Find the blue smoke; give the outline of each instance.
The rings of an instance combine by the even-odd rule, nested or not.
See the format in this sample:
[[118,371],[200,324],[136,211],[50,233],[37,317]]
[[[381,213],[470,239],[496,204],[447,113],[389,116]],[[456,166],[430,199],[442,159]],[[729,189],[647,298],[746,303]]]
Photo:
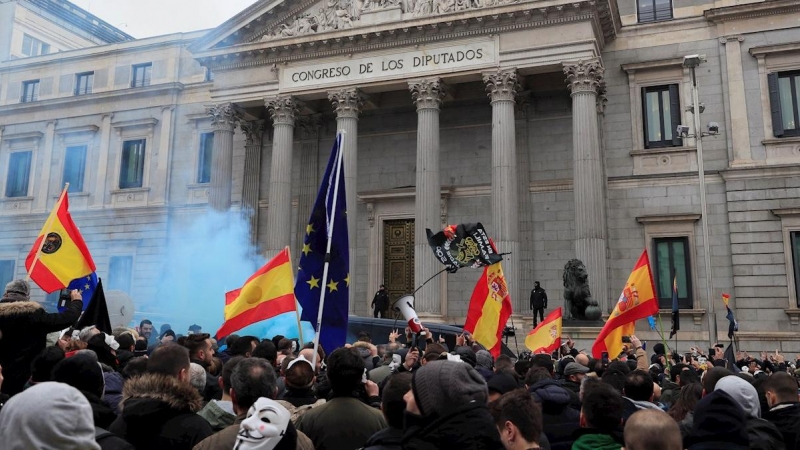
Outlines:
[[[169,323],[177,334],[186,334],[190,325],[196,324],[201,326],[203,331],[214,335],[224,321],[225,293],[238,288],[257,270],[267,262],[250,242],[248,221],[239,211],[217,212],[208,210],[185,227],[175,223],[181,219],[173,219],[172,227],[177,227],[181,232],[172,233],[165,255],[156,297],[146,302],[139,301],[135,323],[146,317],[153,322],[157,332],[163,323]],[[287,313],[249,326],[237,332],[238,335],[253,335],[263,339],[280,334],[292,339],[298,337],[296,313]],[[310,322],[302,323],[304,341],[311,341],[315,335]]]

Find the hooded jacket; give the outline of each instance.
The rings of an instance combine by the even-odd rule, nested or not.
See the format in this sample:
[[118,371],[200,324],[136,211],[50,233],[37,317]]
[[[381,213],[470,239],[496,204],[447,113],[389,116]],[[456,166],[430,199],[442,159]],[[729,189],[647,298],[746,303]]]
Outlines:
[[763,414],[763,418],[774,424],[782,434],[787,450],[800,450],[800,403],[796,402],[790,403],[782,403],[775,406]]
[[746,427],[750,443],[750,448],[754,450],[782,450],[786,448],[782,435],[776,426],[768,421],[760,418],[761,414],[759,400],[756,389],[748,382],[736,376],[727,376],[719,380],[715,387],[715,391],[721,391],[727,393],[744,411],[746,415]]
[[570,392],[560,386],[556,380],[545,379],[536,383],[528,389],[532,396],[542,406],[543,428],[548,439],[552,450],[570,449],[574,441],[573,435],[579,427],[579,411],[570,407],[571,397]]
[[195,413],[201,409],[202,399],[197,391],[191,385],[176,378],[157,374],[147,374],[127,380],[123,390],[122,413],[108,430],[124,438],[139,450],[174,449],[172,450],[190,449],[214,432],[206,420]]
[[420,424],[408,426],[408,421],[402,445],[403,450],[434,450],[443,449],[500,450],[504,448],[487,406],[477,401],[472,401],[462,408],[453,410],[448,414],[440,417],[428,416],[419,420]]
[[571,448],[574,450],[619,450],[624,443],[622,433],[618,430],[611,432],[607,432],[596,429],[588,428],[579,428],[574,435],[575,441]]
[[402,450],[403,430],[398,429],[390,426],[376,433],[369,438],[364,446],[363,450]]
[[39,303],[8,295],[0,301],[0,355],[0,364],[3,370],[2,392],[12,396],[22,391],[31,374],[31,363],[36,356],[43,351],[46,345],[46,337],[48,333],[65,329],[74,324],[80,316],[84,304],[79,300],[71,302],[63,313],[47,313]]

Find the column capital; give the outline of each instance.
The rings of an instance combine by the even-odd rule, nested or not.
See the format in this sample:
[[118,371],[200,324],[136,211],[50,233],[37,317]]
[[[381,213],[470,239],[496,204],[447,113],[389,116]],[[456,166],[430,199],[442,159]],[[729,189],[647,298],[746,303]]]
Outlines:
[[598,59],[583,61],[568,63],[563,63],[563,70],[567,77],[566,80],[571,91],[572,95],[583,92],[597,93],[599,87],[604,81],[604,69]]
[[486,85],[487,94],[490,98],[491,102],[502,101],[507,101],[514,102],[517,94],[521,89],[518,79],[516,69],[500,69],[496,71],[483,73],[483,80]]
[[358,118],[360,112],[366,97],[358,88],[345,88],[328,92],[328,98],[331,102],[337,115],[337,118]]
[[211,117],[213,127],[215,131],[226,131],[233,132],[233,131],[240,120],[240,116],[233,103],[228,102],[211,106],[206,109],[206,113]]
[[721,37],[719,39],[720,44],[735,43],[733,42],[739,43],[744,41],[746,39],[741,35],[731,35],[727,36]]
[[266,128],[266,124],[264,120],[255,120],[253,121],[241,121],[239,125],[241,130],[243,131],[246,137],[246,145],[260,145],[263,140],[263,134]]
[[413,101],[417,107],[417,110],[428,109],[439,109],[443,99],[446,94],[446,85],[438,78],[430,78],[411,81],[408,82]]
[[279,96],[266,100],[265,104],[268,109],[272,120],[275,125],[285,124],[286,125],[294,126],[295,120],[301,106],[301,102],[295,97],[287,95],[279,95]]
[[296,130],[298,131],[301,140],[315,140],[319,137],[319,133],[322,125],[322,117],[318,114],[313,115],[298,116],[296,119]]

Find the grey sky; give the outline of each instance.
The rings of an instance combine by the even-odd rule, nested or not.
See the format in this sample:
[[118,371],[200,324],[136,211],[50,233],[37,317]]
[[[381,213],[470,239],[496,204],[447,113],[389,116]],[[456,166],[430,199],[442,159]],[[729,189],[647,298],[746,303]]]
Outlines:
[[215,27],[237,14],[256,0],[69,0],[73,3],[99,17],[112,25],[137,38],[141,38],[179,32],[193,31]]

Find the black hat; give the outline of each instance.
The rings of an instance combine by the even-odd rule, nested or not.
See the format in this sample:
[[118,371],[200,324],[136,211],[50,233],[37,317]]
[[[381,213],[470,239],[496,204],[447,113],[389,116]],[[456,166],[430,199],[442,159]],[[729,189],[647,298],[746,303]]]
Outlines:
[[519,383],[510,375],[503,373],[497,373],[492,376],[487,383],[489,393],[495,392],[502,395],[513,390],[520,388]]

